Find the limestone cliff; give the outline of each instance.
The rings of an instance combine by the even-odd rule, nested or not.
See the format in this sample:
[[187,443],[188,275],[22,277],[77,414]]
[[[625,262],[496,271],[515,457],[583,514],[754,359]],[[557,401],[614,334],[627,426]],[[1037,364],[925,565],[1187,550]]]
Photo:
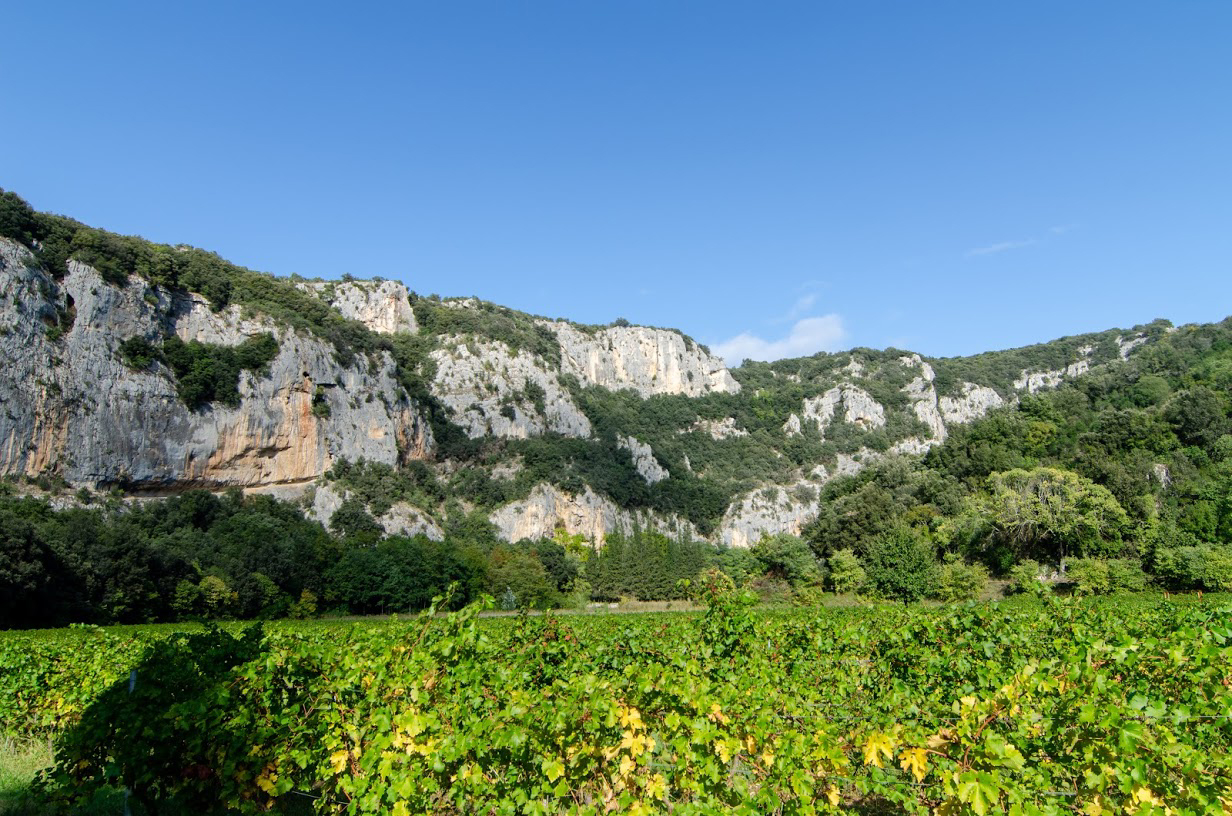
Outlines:
[[624,510],[587,487],[580,494],[574,495],[548,484],[539,484],[526,499],[502,507],[491,514],[490,519],[503,539],[510,541],[529,539],[550,538],[558,527],[570,534],[579,534],[600,546],[606,536],[613,533],[629,534],[637,529],[658,531],[670,536],[685,535],[698,538],[697,531],[686,521],[650,513]]
[[[134,277],[123,287],[107,284],[93,268],[71,260],[65,277],[58,282],[40,269],[26,248],[0,238],[0,348],[8,367],[0,382],[0,473],[32,475],[55,471],[73,485],[126,485],[148,489],[269,485],[316,479],[338,455],[393,464],[430,455],[433,435],[418,408],[398,388],[388,354],[370,367],[366,361],[341,366],[326,342],[242,313],[236,306],[213,314],[203,298],[173,294]],[[138,335],[156,341],[167,334],[230,346],[267,330],[279,341],[279,352],[263,373],[243,372],[239,384],[241,403],[234,408],[216,404],[190,410],[177,396],[171,372],[159,363],[139,372],[122,363],[116,349],[126,339]],[[331,413],[327,420],[312,409],[318,388]]]
[[674,331],[633,326],[614,326],[589,333],[561,321],[540,321],[555,333],[560,343],[562,373],[573,375],[583,384],[600,386],[615,390],[631,388],[644,397],[659,394],[679,394],[695,397],[714,392],[735,393],[741,389],[720,358],[708,353],[692,341]]
[[383,280],[376,281],[308,282],[297,284],[301,289],[312,293],[330,305],[345,317],[359,321],[376,333],[391,334],[402,332],[415,333],[418,328],[406,286],[399,282]]
[[790,486],[768,486],[752,492],[740,498],[729,507],[719,528],[719,538],[725,547],[749,548],[764,536],[780,533],[799,535],[804,525],[818,515],[819,483],[802,481]]
[[633,459],[635,468],[645,481],[649,484],[654,484],[669,477],[670,473],[657,460],[651,447],[631,436],[618,438],[618,445],[622,448],[629,451]]
[[[291,282],[229,265],[215,256],[154,269],[183,247],[159,247],[140,264],[124,258],[124,243],[83,250],[107,274],[53,252],[9,226],[10,232],[58,264],[53,278],[23,245],[0,238],[0,348],[7,365],[0,377],[0,475],[59,475],[75,486],[117,486],[145,493],[239,486],[288,496],[307,489],[341,457],[396,466],[427,459],[415,472],[432,491],[412,494],[424,509],[397,502],[377,519],[387,532],[443,537],[439,521],[456,507],[481,508],[508,540],[549,536],[559,527],[595,540],[636,527],[696,535],[693,525],[637,508],[672,507],[730,546],[749,546],[765,533],[797,532],[817,514],[821,487],[889,455],[919,455],[945,440],[955,426],[1106,364],[1118,365],[1166,330],[1155,324],[969,358],[938,359],[864,348],[730,370],[704,347],[676,331],[621,324],[600,328],[549,320],[472,298],[418,298],[396,281]],[[121,343],[139,337],[157,348],[170,338],[232,348],[268,332],[278,350],[263,368],[256,362],[238,374],[236,405],[217,401],[190,408],[181,399],[168,353],[138,371],[120,358]],[[328,523],[345,494],[322,483],[312,502],[312,516]],[[196,287],[230,306],[216,311],[207,296],[153,284],[140,274],[169,285]],[[599,488],[630,504],[622,508]],[[509,495],[526,498],[497,507]]]
[[436,365],[436,373],[431,385],[432,392],[447,408],[453,421],[464,428],[471,438],[490,436],[509,438],[525,438],[551,432],[566,436],[587,437],[591,434],[590,421],[573,402],[545,361],[525,351],[513,351],[505,343],[474,338],[446,337],[443,347],[432,352],[431,357]]

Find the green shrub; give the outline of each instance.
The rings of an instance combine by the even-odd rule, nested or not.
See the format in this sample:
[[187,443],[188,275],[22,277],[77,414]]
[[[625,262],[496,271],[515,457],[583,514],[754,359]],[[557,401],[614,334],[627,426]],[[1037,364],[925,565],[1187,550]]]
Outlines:
[[947,558],[938,571],[935,597],[944,602],[959,602],[978,599],[987,587],[989,576],[986,568],[979,564],[966,564],[957,556],[952,555]]
[[1078,558],[1069,560],[1066,564],[1066,575],[1074,585],[1074,593],[1078,595],[1107,594],[1111,591],[1111,581],[1107,563],[1104,559],[1090,558]]
[[1142,568],[1141,563],[1133,559],[1112,559],[1108,561],[1109,580],[1113,591],[1129,591],[1133,592],[1142,591],[1147,588],[1148,578]]
[[784,533],[762,537],[752,548],[752,553],[759,563],[764,573],[770,576],[788,582],[792,587],[819,584],[822,577],[820,567],[811,548],[799,537]]
[[824,602],[825,594],[821,587],[815,586],[806,586],[796,590],[792,598],[792,602],[793,606],[807,607],[817,607],[822,606]]
[[162,354],[160,349],[149,342],[144,336],[134,336],[122,342],[118,349],[118,353],[125,364],[135,370],[145,370],[156,361],[162,359]]
[[1016,593],[1038,595],[1046,592],[1047,588],[1041,579],[1042,566],[1034,560],[1026,560],[1014,566],[1009,573],[1010,585],[1010,591]]
[[1203,589],[1213,591],[1224,591],[1232,589],[1232,550],[1225,546],[1194,542],[1184,545],[1157,549],[1154,558],[1154,572],[1166,585],[1175,589]]
[[1141,567],[1140,563],[1132,559],[1115,559],[1082,558],[1068,560],[1066,566],[1067,575],[1074,586],[1075,595],[1107,594],[1119,591],[1140,591],[1146,587],[1147,578]]
[[278,350],[277,341],[269,334],[247,339],[238,347],[229,347],[192,341],[185,343],[173,335],[164,341],[162,349],[164,359],[176,375],[178,394],[187,406],[196,407],[217,401],[229,406],[239,405],[240,399],[238,384],[240,370],[259,368],[273,359]]
[[830,587],[837,593],[842,594],[855,593],[866,582],[866,573],[858,558],[851,549],[844,549],[836,552],[828,559]]
[[319,418],[326,419],[330,417],[332,412],[329,404],[326,398],[326,389],[322,386],[318,385],[315,390],[312,402],[312,413]]
[[932,544],[917,530],[904,526],[899,526],[878,537],[870,549],[865,564],[869,587],[880,597],[907,602],[918,600],[935,592],[937,577],[937,566]]

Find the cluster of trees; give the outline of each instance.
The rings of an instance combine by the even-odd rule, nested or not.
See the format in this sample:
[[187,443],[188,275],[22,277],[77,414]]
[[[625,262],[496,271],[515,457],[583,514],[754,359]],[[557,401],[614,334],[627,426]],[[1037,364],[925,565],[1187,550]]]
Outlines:
[[972,424],[952,428],[949,439],[920,460],[888,460],[851,477],[830,482],[822,492],[820,515],[804,535],[821,559],[843,549],[865,561],[893,534],[915,538],[940,570],[940,559],[976,566],[1025,586],[1022,576],[1048,573],[1085,593],[1138,588],[1149,582],[1170,589],[1230,589],[1232,578],[1232,321],[1166,332],[1127,361],[1116,360],[1054,390],[1029,396]]
[[237,492],[220,497],[198,490],[171,499],[127,504],[108,499],[102,506],[81,506],[56,511],[46,500],[0,496],[0,627],[56,626],[74,622],[131,623],[205,617],[274,617],[288,615],[299,601],[324,594],[323,575],[338,558],[338,544],[320,525],[306,520],[298,507],[266,497],[243,497]]
[[[229,618],[252,619],[340,614],[385,614],[422,609],[452,584],[459,587],[454,600],[461,605],[483,593],[494,595],[506,609],[580,606],[590,601],[679,599],[689,595],[689,581],[716,566],[757,589],[785,582],[805,589],[823,576],[808,546],[798,538],[767,539],[753,551],[720,551],[708,543],[641,530],[609,536],[601,550],[581,536],[558,531],[552,539],[511,543],[500,540],[482,513],[457,510],[441,542],[422,537],[386,536],[361,502],[353,498],[335,513],[329,529],[305,518],[301,506],[265,496],[245,496],[237,490],[220,495],[194,490],[172,498],[132,502],[78,493],[79,506],[57,510],[45,499],[0,494],[0,628],[52,627],[75,623],[137,623]],[[399,483],[401,473],[351,465],[357,485],[367,481],[378,497],[420,486]]]
[[531,315],[474,298],[446,303],[436,296],[415,298],[413,307],[418,324],[424,333],[437,336],[476,335],[504,343],[515,351],[524,350],[547,361],[556,367],[560,366],[560,348],[555,334],[551,329],[536,322]]
[[235,347],[191,341],[185,344],[178,336],[170,335],[156,346],[143,336],[136,336],[124,341],[119,348],[119,353],[126,364],[135,369],[145,370],[156,361],[166,364],[175,373],[177,392],[183,402],[193,408],[217,401],[229,406],[239,405],[240,397],[238,388],[240,371],[262,371],[277,355],[280,346],[272,334],[264,333],[249,338]]

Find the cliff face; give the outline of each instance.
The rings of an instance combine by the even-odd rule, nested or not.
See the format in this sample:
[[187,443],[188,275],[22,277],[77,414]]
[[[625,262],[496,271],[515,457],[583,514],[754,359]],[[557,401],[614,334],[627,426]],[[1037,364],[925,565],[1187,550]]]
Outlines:
[[[72,485],[124,484],[147,489],[271,485],[316,479],[338,455],[394,464],[431,455],[432,435],[417,406],[400,395],[388,357],[373,370],[366,362],[343,366],[335,361],[332,346],[261,319],[243,317],[236,306],[215,315],[201,298],[174,296],[135,277],[122,287],[110,285],[91,267],[71,260],[66,276],[58,282],[39,269],[27,249],[0,239],[1,352],[8,363],[8,374],[0,379],[0,473],[33,475],[56,470]],[[193,410],[182,404],[169,371],[160,362],[143,371],[131,370],[116,353],[123,340],[139,335],[154,340],[172,332],[184,339],[232,346],[267,330],[279,341],[279,352],[264,373],[242,372],[239,385],[241,404],[233,408],[216,403]],[[318,386],[332,413],[327,422],[312,411]],[[51,326],[64,326],[70,314],[72,323],[57,339]]]
[[570,534],[581,534],[591,541],[601,545],[606,536],[613,533],[629,534],[637,528],[661,532],[670,536],[685,535],[697,538],[697,531],[686,521],[643,512],[633,512],[621,508],[587,487],[579,494],[571,494],[553,486],[544,484],[537,486],[527,498],[498,509],[490,517],[500,536],[509,541],[528,539],[551,538],[558,526]]
[[541,321],[543,325],[555,332],[560,344],[562,373],[574,376],[585,385],[595,385],[615,390],[631,388],[644,397],[660,394],[677,394],[694,397],[714,392],[735,393],[741,389],[719,358],[709,354],[696,344],[674,331],[641,327],[610,327],[590,333],[584,332],[565,322]]
[[315,295],[338,311],[342,316],[359,321],[378,334],[392,334],[400,332],[416,333],[418,327],[406,286],[398,281],[373,281],[312,282],[298,284],[299,288]]
[[431,357],[436,365],[436,375],[431,384],[432,393],[446,406],[453,421],[464,428],[471,438],[490,436],[509,438],[525,438],[551,432],[574,437],[588,437],[592,431],[589,420],[573,402],[545,361],[525,351],[514,351],[501,342],[459,337],[446,337],[443,347],[432,352]]
[[[1104,332],[996,354],[946,360],[865,349],[727,371],[721,360],[677,331],[625,325],[598,328],[539,318],[475,299],[415,298],[396,281],[294,282],[270,279],[212,258],[205,274],[183,265],[172,280],[244,302],[215,312],[204,296],[151,284],[144,268],[95,254],[111,282],[88,264],[71,260],[58,280],[42,269],[29,248],[0,237],[0,350],[7,365],[0,375],[0,475],[60,475],[72,486],[117,486],[144,492],[237,486],[289,496],[306,489],[342,458],[392,466],[427,460],[427,491],[408,490],[381,506],[377,520],[387,532],[443,538],[447,511],[480,509],[507,540],[550,536],[558,527],[600,543],[608,534],[643,529],[697,536],[691,519],[729,547],[749,547],[766,533],[798,533],[818,514],[823,486],[890,455],[921,455],[950,436],[953,427],[1134,353],[1162,331],[1153,324],[1128,333]],[[120,359],[120,344],[138,336],[156,347],[167,338],[232,348],[266,332],[276,338],[278,351],[264,367],[239,373],[238,404],[184,405],[173,369],[157,361],[138,371]],[[345,485],[318,483],[310,514],[326,524],[347,496]],[[134,272],[123,285],[115,285],[118,269]],[[647,509],[670,507],[680,518]]]

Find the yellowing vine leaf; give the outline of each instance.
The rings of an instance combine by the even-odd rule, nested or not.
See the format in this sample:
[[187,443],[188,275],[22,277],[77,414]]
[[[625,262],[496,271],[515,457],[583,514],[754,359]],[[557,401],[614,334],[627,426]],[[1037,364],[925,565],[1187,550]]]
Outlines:
[[349,756],[348,750],[340,750],[330,754],[330,764],[331,768],[335,774],[341,773],[346,766]]
[[922,781],[927,774],[928,765],[927,752],[924,748],[909,748],[902,753],[899,764],[902,769],[911,773],[915,778],[917,782]]
[[895,742],[891,736],[882,732],[876,732],[870,736],[863,749],[864,761],[866,765],[874,765],[880,768],[884,768],[883,759],[892,759]]

